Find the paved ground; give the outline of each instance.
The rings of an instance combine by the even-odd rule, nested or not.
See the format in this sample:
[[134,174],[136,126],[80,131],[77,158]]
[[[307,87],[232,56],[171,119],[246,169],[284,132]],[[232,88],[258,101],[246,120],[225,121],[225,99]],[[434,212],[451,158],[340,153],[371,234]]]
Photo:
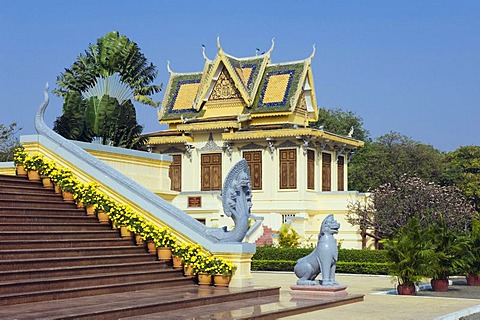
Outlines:
[[[351,275],[337,275],[336,279],[340,284],[348,286],[347,291],[351,294],[365,294],[364,301],[286,318],[284,319],[336,319],[349,320],[370,319],[409,320],[407,319],[423,320],[432,319],[451,320],[463,318],[470,320],[480,320],[480,286],[472,287],[464,285],[462,279],[454,280],[454,284],[447,293],[439,293],[426,290],[422,291],[416,296],[401,296],[386,293],[395,289],[395,285],[391,277],[385,276]],[[280,286],[282,291],[289,292],[291,284],[295,284],[297,277],[291,272],[253,272],[256,285]]]

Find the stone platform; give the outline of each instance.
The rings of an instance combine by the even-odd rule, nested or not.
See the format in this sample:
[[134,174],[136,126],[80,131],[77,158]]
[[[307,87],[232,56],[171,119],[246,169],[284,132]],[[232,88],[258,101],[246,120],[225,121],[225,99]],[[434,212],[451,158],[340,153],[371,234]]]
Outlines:
[[347,286],[341,285],[332,286],[312,285],[291,285],[290,287],[292,291],[291,293],[293,297],[310,296],[323,296],[344,297],[349,296],[346,290]]

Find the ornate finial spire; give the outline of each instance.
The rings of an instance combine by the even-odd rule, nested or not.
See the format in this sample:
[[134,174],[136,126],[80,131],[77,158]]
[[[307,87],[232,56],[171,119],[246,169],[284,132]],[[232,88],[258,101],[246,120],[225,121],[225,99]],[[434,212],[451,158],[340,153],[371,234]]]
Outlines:
[[268,51],[269,55],[273,50],[274,46],[274,38],[275,40],[274,36],[271,41],[272,44],[271,45],[270,49]]
[[206,49],[205,45],[202,44],[202,51],[203,57],[205,61],[211,61],[206,55]]
[[314,43],[313,45],[313,49],[312,53],[309,58],[310,60],[313,59],[314,56],[316,51],[316,47]]
[[170,62],[171,61],[167,60],[167,70],[169,73],[170,74],[174,73],[173,72],[170,68]]
[[220,43],[220,37],[217,33],[217,46],[219,51],[223,50],[222,49]]

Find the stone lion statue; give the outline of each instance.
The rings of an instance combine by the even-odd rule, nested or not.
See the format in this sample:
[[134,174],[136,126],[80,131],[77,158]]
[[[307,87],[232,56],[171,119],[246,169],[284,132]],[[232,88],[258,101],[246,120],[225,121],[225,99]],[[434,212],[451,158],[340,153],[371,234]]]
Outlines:
[[[336,263],[338,259],[338,249],[336,240],[333,235],[337,233],[341,225],[334,219],[333,214],[329,214],[322,222],[318,239],[317,248],[308,255],[298,260],[294,268],[294,272],[299,279],[297,281],[297,285],[313,285],[334,286],[339,285],[335,280],[335,275]],[[314,279],[322,272],[322,281],[316,280]]]

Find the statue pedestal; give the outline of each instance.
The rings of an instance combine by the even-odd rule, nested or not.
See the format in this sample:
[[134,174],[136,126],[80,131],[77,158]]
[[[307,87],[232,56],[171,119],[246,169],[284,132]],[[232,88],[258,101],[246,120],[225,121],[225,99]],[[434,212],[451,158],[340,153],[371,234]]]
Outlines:
[[343,285],[330,286],[314,285],[291,285],[290,287],[292,291],[292,296],[297,297],[311,297],[320,296],[341,297],[345,297],[349,295],[346,290],[347,286]]

